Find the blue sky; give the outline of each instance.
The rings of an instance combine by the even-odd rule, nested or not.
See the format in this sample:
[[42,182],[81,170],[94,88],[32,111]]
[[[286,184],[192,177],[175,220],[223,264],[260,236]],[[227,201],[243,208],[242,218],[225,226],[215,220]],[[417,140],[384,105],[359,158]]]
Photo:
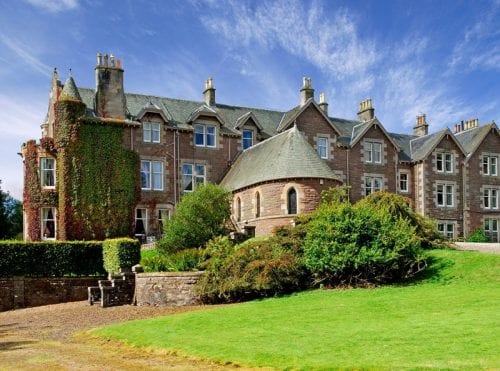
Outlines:
[[125,72],[125,91],[196,100],[201,100],[204,80],[212,75],[217,91],[217,101],[221,103],[286,110],[298,105],[302,76],[311,76],[317,99],[321,91],[326,93],[331,117],[355,118],[359,101],[369,97],[373,99],[376,115],[389,131],[410,133],[418,113],[426,113],[431,132],[471,118],[478,118],[481,124],[500,119],[500,1],[422,1],[405,0],[387,1],[270,1],[182,0],[178,1],[32,0],[18,1],[0,0],[0,171],[1,187],[20,199],[22,195],[22,160],[17,154],[23,141],[40,138],[40,125],[46,115],[51,71],[56,66],[63,83],[70,67],[77,86],[95,87],[94,70],[97,52],[110,53],[121,59]]

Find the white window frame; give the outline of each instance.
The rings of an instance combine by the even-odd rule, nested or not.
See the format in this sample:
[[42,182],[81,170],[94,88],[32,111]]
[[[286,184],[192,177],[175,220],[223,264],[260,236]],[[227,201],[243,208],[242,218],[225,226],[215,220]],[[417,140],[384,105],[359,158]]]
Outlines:
[[484,235],[490,237],[490,238],[492,242],[496,242],[500,241],[498,224],[499,226],[500,222],[499,218],[484,218],[483,225]]
[[[164,191],[164,165],[162,161],[150,160],[141,160],[141,190]],[[159,179],[159,183],[158,185],[155,179]],[[143,184],[143,178],[146,182],[146,184]],[[143,165],[147,165],[147,169],[143,166]],[[156,178],[157,175],[160,178]]]
[[381,142],[375,141],[365,141],[364,143],[365,155],[365,162],[368,163],[382,164],[382,153],[383,147]]
[[[455,202],[454,198],[455,198],[455,188],[453,184],[443,183],[436,183],[436,203],[438,207],[454,207]],[[440,194],[441,196],[441,202],[440,199]]]
[[[193,192],[196,188],[198,184],[206,184],[206,165],[199,163],[182,163],[182,187],[184,193]],[[191,189],[186,189],[188,184],[191,184]],[[203,169],[203,172],[199,171]],[[189,181],[189,183],[186,182]]]
[[317,139],[317,152],[320,158],[324,159],[328,159],[329,157],[329,138],[327,137],[319,136]]
[[161,139],[161,123],[157,122],[151,122],[147,121],[142,123],[143,131],[143,142],[156,143],[160,143]]
[[446,173],[450,174],[454,172],[454,167],[453,154],[450,152],[437,152],[436,155],[436,171],[442,173]]
[[[41,235],[41,240],[55,240],[57,236],[57,212],[56,208],[52,207],[42,207],[40,210]],[[52,237],[46,237],[45,231],[47,227],[45,223],[52,220],[53,224],[53,232],[54,236]],[[49,219],[45,215],[45,211],[48,211],[46,210],[50,210],[52,211],[53,219]]]
[[[144,232],[145,237],[148,233],[148,209],[145,207],[137,207],[135,210],[135,219],[134,217],[135,225],[135,229],[137,225],[137,221],[140,220],[143,222]],[[144,212],[145,213],[143,217],[139,218],[138,217],[138,212],[139,210],[143,210]],[[143,235],[139,233],[137,233],[136,236],[141,235]]]
[[[242,132],[242,149],[245,150],[253,146],[254,140],[254,134],[253,130],[249,129],[244,129]],[[250,133],[250,138],[244,136],[247,134]],[[250,145],[248,145],[248,142],[250,142]]]
[[483,191],[483,205],[484,209],[498,209],[498,201],[499,189],[497,188],[484,188]]
[[[368,196],[369,194],[377,192],[383,190],[383,177],[379,176],[365,176],[364,189],[365,187],[365,196]],[[376,182],[379,182],[379,185],[377,186]]]
[[[405,172],[400,172],[399,177],[399,186],[400,192],[404,193],[408,193],[409,191],[409,173]],[[405,187],[400,186],[404,183]]]
[[[161,234],[163,234],[163,229],[165,225],[165,224],[171,217],[170,213],[170,209],[166,208],[162,207],[164,208],[158,208],[157,210],[158,226],[160,235]],[[161,225],[161,229],[160,227]]]
[[[40,177],[41,187],[44,189],[55,189],[56,181],[56,161],[54,158],[46,157],[41,157],[40,160]],[[46,178],[46,174],[50,173],[51,171],[52,175],[53,183],[52,185],[46,185],[45,182]],[[46,162],[49,162],[47,161],[51,161],[53,165],[53,169],[47,168],[46,167]]]
[[[194,135],[193,140],[195,146],[198,147],[216,148],[217,144],[217,131],[216,126],[212,125],[202,124],[193,124],[194,131]],[[200,135],[202,140],[201,143],[198,143],[197,140]],[[212,138],[214,144],[209,144],[209,138]]]
[[483,175],[493,176],[497,176],[498,174],[498,156],[488,155],[483,155],[482,162],[482,171]]
[[438,221],[438,232],[442,234],[445,237],[449,239],[454,239],[455,237],[455,222]]

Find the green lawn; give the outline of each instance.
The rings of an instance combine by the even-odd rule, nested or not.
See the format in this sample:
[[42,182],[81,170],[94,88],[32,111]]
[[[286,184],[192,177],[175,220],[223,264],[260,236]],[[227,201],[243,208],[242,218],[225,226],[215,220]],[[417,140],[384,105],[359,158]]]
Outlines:
[[182,354],[222,361],[229,361],[248,366],[268,366],[282,368],[427,368],[500,368],[500,255],[439,250],[429,252],[432,263],[426,275],[412,284],[401,286],[387,286],[374,289],[328,290],[316,290],[285,297],[250,302],[160,318],[122,323],[92,331],[100,336],[124,340],[130,345],[175,350]]

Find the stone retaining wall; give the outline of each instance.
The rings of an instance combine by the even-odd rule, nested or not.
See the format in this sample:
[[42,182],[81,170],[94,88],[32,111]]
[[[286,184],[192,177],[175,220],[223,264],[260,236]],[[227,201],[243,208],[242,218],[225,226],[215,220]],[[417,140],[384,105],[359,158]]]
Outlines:
[[136,274],[136,288],[135,295],[137,305],[150,306],[176,306],[195,305],[200,303],[198,298],[194,293],[194,286],[204,272],[170,272],[168,273],[142,273]]
[[0,311],[4,311],[19,308],[39,306],[66,302],[86,300],[88,293],[87,287],[97,285],[98,280],[104,277],[62,278],[41,278],[15,277],[13,278],[0,278]]

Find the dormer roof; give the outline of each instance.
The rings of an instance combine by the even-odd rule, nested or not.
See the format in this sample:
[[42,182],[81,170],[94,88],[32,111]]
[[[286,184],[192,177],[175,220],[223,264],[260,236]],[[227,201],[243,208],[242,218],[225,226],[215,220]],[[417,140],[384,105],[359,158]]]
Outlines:
[[148,113],[154,113],[160,115],[165,122],[168,122],[172,120],[172,118],[170,114],[166,108],[163,108],[154,103],[150,100],[141,108],[141,109],[137,114],[137,119],[140,120]]
[[464,157],[467,153],[459,141],[455,137],[448,128],[435,133],[413,139],[410,142],[410,147],[411,157],[412,161],[419,161],[423,160],[430,155],[430,154],[437,146],[441,141],[441,140],[447,136],[454,142],[461,151]]
[[259,122],[257,118],[252,111],[249,111],[237,119],[234,128],[238,130],[239,130],[251,119],[257,127],[259,131],[262,131],[263,129],[262,125]]

